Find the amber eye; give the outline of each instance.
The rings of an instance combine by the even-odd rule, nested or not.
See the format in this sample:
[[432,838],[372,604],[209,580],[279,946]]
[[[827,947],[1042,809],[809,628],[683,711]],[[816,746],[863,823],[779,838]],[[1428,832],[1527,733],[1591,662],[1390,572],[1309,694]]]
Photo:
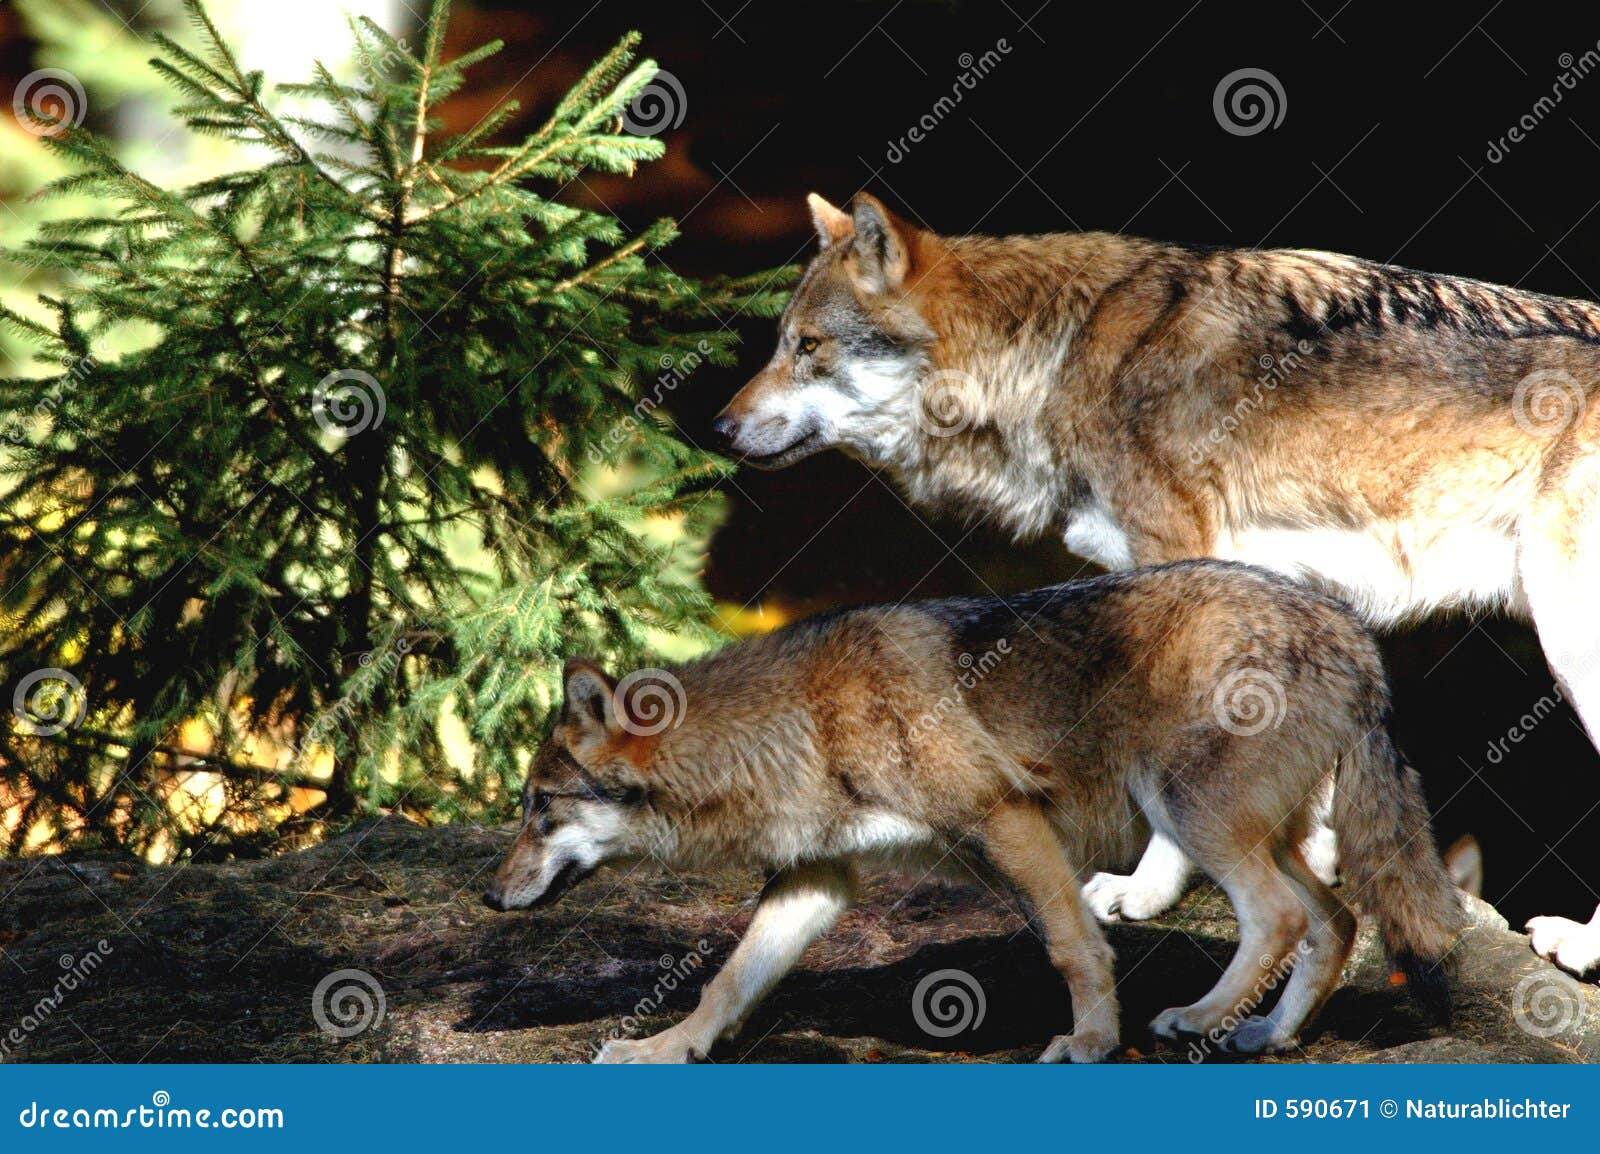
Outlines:
[[797,345],[797,355],[809,355],[815,351],[820,345],[820,339],[813,336],[801,337]]

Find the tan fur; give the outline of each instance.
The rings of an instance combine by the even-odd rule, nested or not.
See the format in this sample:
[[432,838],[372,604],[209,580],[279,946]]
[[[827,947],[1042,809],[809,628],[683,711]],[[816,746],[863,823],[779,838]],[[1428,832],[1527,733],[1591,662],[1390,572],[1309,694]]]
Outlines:
[[[524,797],[526,822],[485,898],[499,909],[539,904],[605,862],[651,858],[681,866],[741,864],[777,873],[750,934],[689,1020],[660,1037],[611,1045],[609,1059],[678,1060],[709,1050],[848,903],[855,869],[875,865],[962,868],[1012,884],[1030,904],[1073,999],[1075,1028],[1046,1049],[1049,1060],[1104,1058],[1118,1040],[1110,951],[1078,893],[1093,868],[1130,861],[1156,826],[1221,882],[1241,915],[1241,952],[1216,990],[1200,1003],[1157,1020],[1163,1032],[1214,1029],[1304,936],[1311,945],[1283,997],[1287,1009],[1245,1035],[1251,1050],[1285,1047],[1337,982],[1354,924],[1343,904],[1300,860],[1299,849],[1337,765],[1334,826],[1345,843],[1352,896],[1376,916],[1393,951],[1436,963],[1448,947],[1456,915],[1452,889],[1434,850],[1413,774],[1402,773],[1384,728],[1388,697],[1374,643],[1340,605],[1258,570],[1207,561],[1140,570],[1002,599],[963,599],[848,611],[807,621],[650,677],[679,691],[671,724],[644,738],[629,694],[589,663],[569,664],[563,719],[535,758]],[[1269,713],[1250,715],[1253,694]]]

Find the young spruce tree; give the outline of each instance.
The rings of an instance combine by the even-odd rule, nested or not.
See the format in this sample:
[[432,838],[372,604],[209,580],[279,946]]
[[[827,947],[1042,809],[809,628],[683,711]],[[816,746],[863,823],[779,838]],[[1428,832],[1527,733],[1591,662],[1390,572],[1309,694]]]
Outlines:
[[[7,312],[3,322],[39,343],[51,376],[0,382],[0,589],[5,615],[0,671],[15,708],[0,730],[0,791],[13,815],[8,848],[91,839],[167,856],[247,849],[284,830],[391,806],[439,819],[503,807],[551,708],[561,656],[578,651],[640,661],[666,635],[707,632],[708,602],[681,550],[702,543],[718,510],[712,487],[727,465],[683,443],[653,409],[663,389],[702,362],[729,363],[732,316],[776,310],[775,277],[696,284],[671,272],[657,254],[675,235],[667,220],[630,236],[614,217],[561,202],[559,192],[587,169],[625,174],[663,148],[623,123],[657,72],[624,38],[520,144],[490,144],[517,111],[506,101],[464,134],[441,139],[437,110],[498,43],[444,60],[445,0],[434,3],[420,53],[368,22],[353,27],[363,80],[345,85],[326,70],[281,91],[314,101],[320,115],[274,113],[262,75],[245,71],[194,0],[195,50],[161,37],[155,67],[180,94],[187,127],[270,151],[266,162],[192,187],[168,191],[125,169],[94,136],[66,128],[48,140],[77,170],[46,193],[94,193],[104,211],[50,227],[11,259],[60,268],[75,287],[47,300],[48,324]],[[146,333],[134,353],[104,355],[107,333]]]

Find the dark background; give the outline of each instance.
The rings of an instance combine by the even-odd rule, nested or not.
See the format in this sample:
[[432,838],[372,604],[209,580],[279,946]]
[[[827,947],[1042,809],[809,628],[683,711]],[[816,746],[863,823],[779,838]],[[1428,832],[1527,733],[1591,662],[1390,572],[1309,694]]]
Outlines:
[[[455,50],[497,35],[509,42],[452,110],[464,121],[513,88],[533,122],[599,53],[630,27],[645,32],[645,49],[680,81],[688,104],[683,125],[665,136],[669,156],[632,178],[586,178],[566,195],[611,209],[631,226],[671,214],[685,235],[666,255],[675,268],[700,274],[755,271],[810,255],[804,193],[816,189],[838,203],[864,187],[927,227],[953,234],[1102,229],[1220,245],[1322,248],[1593,300],[1600,293],[1600,62],[1576,60],[1600,42],[1600,12],[1572,6],[1553,16],[1526,4],[1408,5],[1332,0],[1267,4],[1077,4],[1059,1],[843,3],[708,0],[515,4],[460,0],[450,30]],[[1516,924],[1533,913],[1589,917],[1600,885],[1600,761],[1564,706],[1496,765],[1487,749],[1553,688],[1534,636],[1524,626],[1493,619],[1440,621],[1387,639],[1402,744],[1425,775],[1442,843],[1471,830],[1486,849],[1487,893]],[[1022,589],[1092,570],[1051,542],[1021,548],[984,529],[908,511],[885,480],[833,453],[776,474],[742,473],[728,489],[733,513],[714,543],[706,580],[722,600],[789,613],[852,601]],[[709,418],[770,352],[772,323],[727,318],[748,337],[739,371],[701,369],[670,401],[688,436],[707,444]],[[1271,71],[1287,94],[1282,124],[1248,137],[1225,132],[1212,112],[1220,78],[1245,66]],[[957,81],[962,53],[980,56],[1004,37],[1011,50],[942,123],[893,164],[885,153]],[[1495,164],[1485,154],[1568,72],[1590,70],[1560,104]]]

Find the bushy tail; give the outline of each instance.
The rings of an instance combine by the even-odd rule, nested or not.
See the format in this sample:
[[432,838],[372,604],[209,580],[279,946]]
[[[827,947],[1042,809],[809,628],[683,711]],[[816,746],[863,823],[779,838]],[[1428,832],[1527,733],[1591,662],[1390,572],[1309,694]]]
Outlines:
[[1343,760],[1337,777],[1332,820],[1338,843],[1341,872],[1348,892],[1343,895],[1375,920],[1388,955],[1405,975],[1409,991],[1425,1009],[1447,1021],[1450,1009],[1449,973],[1445,961],[1465,921],[1459,897],[1436,848],[1418,775],[1402,761],[1385,727],[1380,724]]

